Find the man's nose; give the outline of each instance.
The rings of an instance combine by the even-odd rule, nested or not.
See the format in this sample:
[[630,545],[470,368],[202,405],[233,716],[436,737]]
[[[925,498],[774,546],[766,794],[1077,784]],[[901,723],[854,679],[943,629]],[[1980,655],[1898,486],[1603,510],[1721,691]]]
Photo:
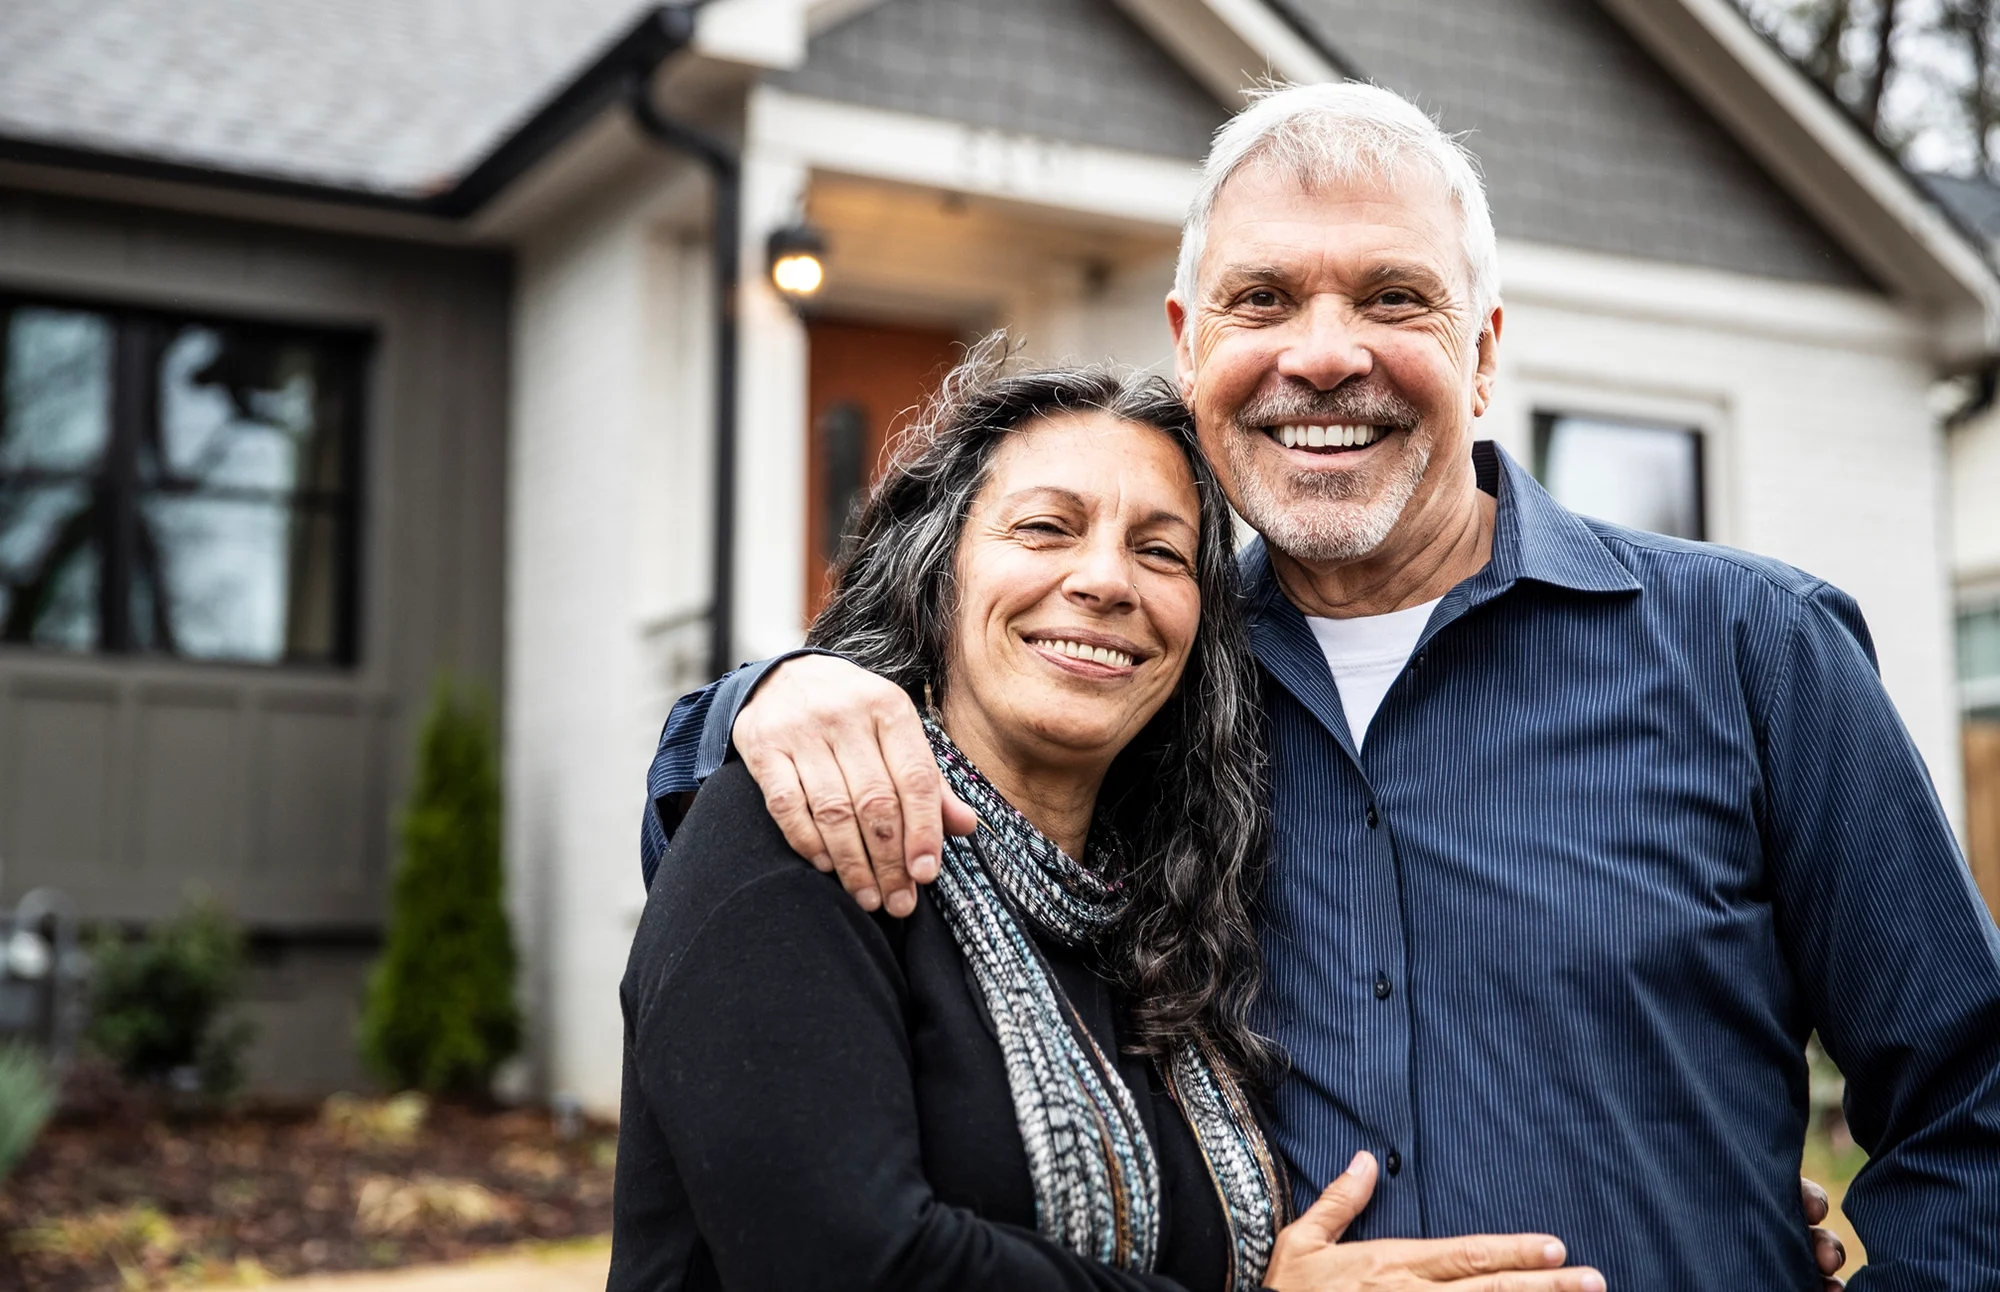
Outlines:
[[1373,354],[1364,344],[1347,303],[1329,296],[1317,296],[1294,322],[1278,361],[1278,370],[1283,376],[1311,384],[1317,390],[1331,390],[1350,378],[1367,376],[1372,370]]

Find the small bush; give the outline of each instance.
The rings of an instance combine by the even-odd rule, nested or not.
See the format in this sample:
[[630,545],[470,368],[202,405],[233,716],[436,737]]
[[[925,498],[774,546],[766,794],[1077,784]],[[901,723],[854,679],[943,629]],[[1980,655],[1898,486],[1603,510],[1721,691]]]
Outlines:
[[513,995],[515,952],[504,906],[500,850],[500,787],[494,737],[486,705],[461,699],[448,683],[440,682],[421,731],[413,795],[401,823],[401,854],[395,876],[390,927],[384,952],[371,975],[359,1036],[363,1057],[388,1084],[436,1093],[485,1096],[495,1069],[517,1049],[520,1028]]
[[16,1044],[0,1047],[0,1181],[4,1179],[31,1148],[52,1110],[55,1102],[55,1091],[48,1079],[39,1056],[27,1047]]
[[129,1079],[154,1084],[174,1084],[193,1073],[202,1092],[213,1098],[224,1098],[239,1088],[244,1078],[243,1054],[255,1031],[247,1021],[230,1015],[244,987],[245,958],[242,932],[221,907],[204,901],[131,943],[107,934],[95,943],[90,1040]]

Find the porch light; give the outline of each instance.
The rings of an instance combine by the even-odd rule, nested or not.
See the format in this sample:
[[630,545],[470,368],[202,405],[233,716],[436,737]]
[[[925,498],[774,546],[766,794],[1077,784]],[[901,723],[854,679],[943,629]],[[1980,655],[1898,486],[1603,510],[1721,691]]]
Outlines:
[[774,288],[797,308],[801,308],[814,298],[824,284],[826,241],[820,231],[808,223],[800,222],[772,231],[767,244],[769,272]]

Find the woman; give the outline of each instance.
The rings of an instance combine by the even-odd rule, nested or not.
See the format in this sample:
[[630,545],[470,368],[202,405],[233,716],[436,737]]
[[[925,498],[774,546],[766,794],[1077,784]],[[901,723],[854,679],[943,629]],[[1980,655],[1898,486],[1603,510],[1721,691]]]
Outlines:
[[[1353,1289],[1351,1250],[1332,1246],[1373,1182],[1365,1155],[1308,1215],[1281,1230],[1287,1192],[1248,1095],[1274,1058],[1245,1022],[1257,961],[1249,910],[1260,852],[1259,751],[1226,506],[1197,450],[1186,413],[1165,384],[1081,370],[999,375],[991,345],[954,373],[860,518],[857,541],[810,639],[897,681],[925,704],[938,765],[983,823],[974,839],[949,844],[939,880],[906,921],[867,915],[787,848],[747,773],[732,765],[707,782],[655,881],[623,986],[627,1043],[611,1290],[709,1287]],[[1525,1269],[1508,1288],[1601,1289],[1592,1270],[1552,1270],[1545,1237],[1491,1241],[1487,1267]]]

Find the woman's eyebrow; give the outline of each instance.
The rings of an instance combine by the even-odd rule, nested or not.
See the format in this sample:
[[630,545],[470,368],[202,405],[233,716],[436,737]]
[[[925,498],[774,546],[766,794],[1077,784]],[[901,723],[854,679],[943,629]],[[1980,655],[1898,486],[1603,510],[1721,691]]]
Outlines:
[[1039,485],[1019,490],[999,500],[1004,504],[1019,504],[1049,498],[1079,509],[1087,508],[1087,500],[1079,493],[1061,486]]
[[1195,534],[1199,534],[1199,526],[1187,519],[1184,514],[1170,509],[1162,508],[1149,513],[1138,520],[1135,528],[1165,525],[1181,528]]

